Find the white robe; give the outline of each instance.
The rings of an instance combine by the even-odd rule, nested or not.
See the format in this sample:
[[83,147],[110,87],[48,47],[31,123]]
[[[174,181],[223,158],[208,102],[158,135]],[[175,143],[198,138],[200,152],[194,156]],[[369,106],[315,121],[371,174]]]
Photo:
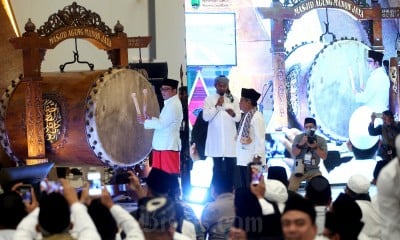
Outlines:
[[377,183],[377,198],[378,208],[380,213],[382,217],[382,239],[389,240],[396,240],[400,239],[400,190],[399,186],[400,180],[400,163],[398,158],[396,157],[389,162],[381,171],[378,178]]
[[[237,132],[236,127],[236,122],[240,122],[241,115],[239,105],[239,100],[234,97],[233,104],[225,94],[224,98],[224,102],[222,106],[215,107],[216,104],[220,96],[218,94],[214,94],[209,96],[205,99],[203,113],[203,119],[208,122],[208,126],[206,143],[205,150],[205,155],[209,157],[236,157],[235,148],[235,137]],[[235,117],[230,116],[224,109],[232,109],[236,113]]]
[[367,81],[364,91],[360,92],[355,95],[356,102],[362,103],[369,107],[372,111],[380,113],[388,109],[389,105],[389,97],[390,81],[388,76],[386,72],[383,67],[379,67],[371,72],[370,76]]
[[375,239],[377,240],[381,239],[381,224],[383,220],[380,215],[378,209],[377,209],[373,206],[372,202],[365,200],[356,200],[356,202],[360,208],[362,212],[362,217],[361,221],[364,222],[364,226],[362,230],[362,234],[363,233],[371,240]]
[[[79,202],[75,202],[70,206],[71,212],[71,220],[74,224],[72,230],[71,228],[70,233],[76,240],[100,240],[101,238],[97,230],[95,225],[90,216],[87,212],[86,206]],[[36,231],[36,226],[38,223],[39,208],[36,208],[23,219],[19,224],[14,234],[14,240],[23,240],[42,239],[42,235]]]
[[164,101],[164,106],[160,114],[159,118],[153,117],[151,119],[145,120],[144,125],[144,129],[155,129],[152,141],[152,149],[160,151],[165,150],[169,150],[178,151],[181,149],[180,130],[181,123],[183,119],[182,105],[178,95],[176,95]]
[[[258,156],[261,157],[261,161],[264,166],[266,162],[265,137],[265,124],[263,116],[259,111],[256,111],[250,123],[250,127],[249,136],[252,141],[250,144],[241,144],[240,140],[243,129],[244,123],[239,130],[236,142],[237,166],[247,166],[248,163],[253,161],[253,158]],[[245,119],[249,116],[246,112]]]
[[[123,208],[119,205],[115,204],[110,208],[110,211],[118,226],[122,229],[126,236],[124,239],[127,240],[143,240],[145,239],[142,231],[139,224],[135,218],[128,212]],[[117,234],[117,235],[116,239],[120,239],[120,234]]]

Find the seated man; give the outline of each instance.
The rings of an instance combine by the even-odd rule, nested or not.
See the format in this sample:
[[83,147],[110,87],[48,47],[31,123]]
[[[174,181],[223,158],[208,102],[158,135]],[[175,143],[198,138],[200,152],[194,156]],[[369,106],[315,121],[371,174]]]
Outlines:
[[312,178],[306,186],[305,198],[309,200],[313,204],[316,211],[316,222],[318,229],[318,235],[322,235],[324,230],[326,213],[331,203],[332,199],[332,192],[331,187],[329,182],[326,178],[322,176],[317,176]]
[[326,213],[325,229],[323,234],[326,238],[331,239],[368,239],[364,235],[360,235],[362,229],[365,224],[361,221],[362,215],[361,210],[357,204],[350,197],[345,195],[346,194],[341,193],[333,203],[330,211]]
[[209,240],[226,239],[226,235],[229,229],[232,225],[235,215],[234,200],[233,189],[233,185],[231,179],[227,178],[225,174],[215,176],[214,180],[211,184],[211,189],[212,195],[215,200],[206,205],[202,213],[201,219],[201,223],[204,227]]
[[92,218],[100,235],[101,235],[102,239],[120,239],[119,235],[122,234],[119,232],[120,228],[123,232],[126,240],[141,240],[145,239],[140,227],[138,223],[131,214],[119,205],[114,203],[112,198],[110,194],[106,188],[102,188],[102,193],[100,198],[91,199],[88,208],[88,212]]
[[344,193],[353,198],[360,208],[362,213],[362,220],[365,225],[361,231],[370,239],[381,239],[381,224],[383,220],[377,208],[371,201],[369,193],[370,183],[368,179],[362,175],[357,174],[350,176]]
[[16,228],[21,220],[29,213],[25,210],[25,206],[22,198],[17,192],[13,191],[9,191],[0,195],[0,239],[12,239]]
[[189,238],[183,235],[176,232],[176,216],[175,205],[170,199],[163,197],[147,197],[139,200],[138,219],[146,240],[147,239],[151,240],[154,239],[161,239],[168,240],[177,239],[188,240]]
[[287,202],[283,213],[281,218],[282,228],[284,239],[293,239],[314,240],[317,234],[316,215],[315,209],[312,204],[309,200],[305,199],[300,195],[294,195],[289,198]]
[[250,184],[250,188],[239,188],[235,190],[235,197],[234,201],[235,207],[235,217],[232,230],[242,229],[246,234],[248,239],[281,239],[282,235],[281,222],[280,223],[281,214],[277,204],[273,202],[266,201],[264,197],[266,188],[264,178],[261,178],[259,184]]

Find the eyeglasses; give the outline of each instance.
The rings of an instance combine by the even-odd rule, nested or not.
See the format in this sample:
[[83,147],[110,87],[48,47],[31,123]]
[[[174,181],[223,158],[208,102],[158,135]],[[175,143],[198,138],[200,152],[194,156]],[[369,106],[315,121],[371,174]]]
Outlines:
[[162,87],[161,86],[160,91],[167,91],[172,90],[172,88],[166,87]]
[[367,59],[367,62],[369,63],[373,63],[376,62],[372,59]]

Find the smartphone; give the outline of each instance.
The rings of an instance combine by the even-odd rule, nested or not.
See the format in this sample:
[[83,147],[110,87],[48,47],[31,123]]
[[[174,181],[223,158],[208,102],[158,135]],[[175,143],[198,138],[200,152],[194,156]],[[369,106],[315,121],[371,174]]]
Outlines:
[[382,113],[375,113],[376,118],[382,118]]
[[263,169],[261,163],[250,163],[249,165],[249,169],[250,181],[252,185],[258,185],[260,182],[260,180],[263,176]]
[[89,183],[89,195],[92,196],[100,196],[102,191],[101,176],[100,172],[88,172],[87,177],[87,179]]
[[40,182],[40,186],[42,190],[42,191],[46,191],[47,193],[56,192],[62,192],[63,188],[60,182],[54,181],[42,181]]
[[28,184],[24,184],[18,188],[19,191],[24,202],[28,202],[31,203],[32,201],[32,195],[31,193],[32,185]]

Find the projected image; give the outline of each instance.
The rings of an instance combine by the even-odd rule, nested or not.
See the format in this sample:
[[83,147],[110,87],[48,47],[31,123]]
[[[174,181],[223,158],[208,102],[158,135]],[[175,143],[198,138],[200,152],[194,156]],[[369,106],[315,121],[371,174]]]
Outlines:
[[223,66],[228,65],[232,66],[237,64],[236,59],[236,36],[235,13],[186,13],[185,17],[186,27],[187,57],[187,66]]
[[[285,49],[283,77],[284,84],[280,86],[280,72],[276,74],[277,58],[273,53],[271,23],[268,17],[254,9],[261,7],[270,6],[272,1],[245,1],[241,3],[225,6],[220,8],[207,1],[194,12],[190,5],[186,5],[187,43],[187,73],[189,96],[189,120],[193,124],[206,96],[214,93],[214,78],[222,73],[230,79],[230,90],[234,96],[239,97],[241,88],[253,88],[261,94],[258,109],[263,114],[266,125],[266,154],[270,164],[282,166],[290,173],[293,169],[293,158],[290,154],[291,147],[290,136],[293,131],[302,132],[304,118],[311,117],[316,119],[318,128],[316,133],[326,139],[328,146],[328,158],[319,165],[321,172],[333,184],[345,183],[355,169],[372,180],[372,173],[376,163],[381,158],[376,155],[378,141],[376,137],[369,136],[368,127],[372,110],[367,108],[364,103],[357,101],[353,89],[361,90],[366,86],[370,72],[366,60],[368,51],[371,47],[369,35],[360,21],[356,21],[349,13],[335,9],[315,9],[294,20],[285,34]],[[396,26],[387,20],[382,28],[385,59],[396,56],[395,48]],[[220,27],[214,18],[227,18]],[[286,107],[288,116],[282,116],[286,113],[279,110]],[[328,32],[325,24],[330,19]]]

